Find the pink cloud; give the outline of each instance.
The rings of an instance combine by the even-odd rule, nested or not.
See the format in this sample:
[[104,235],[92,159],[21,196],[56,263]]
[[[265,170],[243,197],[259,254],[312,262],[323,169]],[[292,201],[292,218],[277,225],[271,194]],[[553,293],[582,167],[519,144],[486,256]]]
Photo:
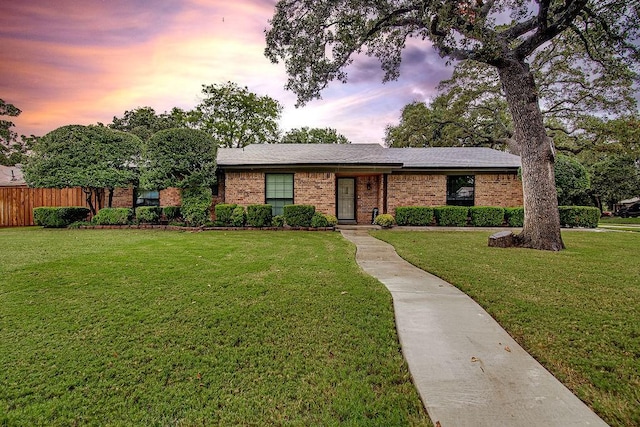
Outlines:
[[443,75],[441,68],[420,60],[420,52],[413,50],[401,81],[382,85],[376,62],[356,61],[353,81],[345,86],[334,82],[323,94],[323,100],[312,102],[302,109],[294,109],[295,96],[282,90],[286,80],[284,66],[271,64],[264,56],[264,31],[273,12],[274,0],[248,0],[229,2],[198,0],[180,1],[160,0],[151,7],[145,2],[120,0],[79,2],[64,0],[54,3],[28,0],[23,2],[5,2],[0,9],[0,97],[22,109],[24,113],[15,120],[18,132],[41,135],[60,126],[73,123],[87,124],[99,122],[109,123],[114,115],[121,116],[124,111],[148,104],[160,112],[176,106],[189,109],[197,104],[202,84],[220,83],[230,80],[246,86],[257,93],[270,95],[285,105],[282,121],[283,129],[305,126],[335,127],[355,142],[381,142],[387,120],[398,118],[401,106],[420,96],[429,96],[435,83],[429,81],[429,74]]

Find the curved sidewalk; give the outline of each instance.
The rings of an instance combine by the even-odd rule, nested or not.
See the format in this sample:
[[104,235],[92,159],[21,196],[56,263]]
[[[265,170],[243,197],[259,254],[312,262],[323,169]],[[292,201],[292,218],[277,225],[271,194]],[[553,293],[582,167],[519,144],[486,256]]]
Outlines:
[[367,231],[345,230],[341,234],[357,246],[356,260],[364,271],[380,280],[392,293],[397,328],[402,350],[417,389],[434,424],[439,422],[442,427],[523,426],[607,426],[602,420],[517,344],[477,303],[450,284],[410,264],[399,257],[392,246],[368,235]]

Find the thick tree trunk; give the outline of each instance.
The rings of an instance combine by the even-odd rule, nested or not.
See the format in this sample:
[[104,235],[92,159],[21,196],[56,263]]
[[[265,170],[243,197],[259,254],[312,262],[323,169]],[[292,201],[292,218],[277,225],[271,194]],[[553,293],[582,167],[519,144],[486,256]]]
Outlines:
[[536,85],[532,74],[524,61],[513,59],[504,62],[497,68],[514,122],[516,143],[522,163],[522,176],[525,214],[523,231],[514,239],[519,246],[537,249],[558,251],[564,248],[560,230],[560,224],[555,183],[554,168],[555,155],[552,140],[547,136],[539,106]]

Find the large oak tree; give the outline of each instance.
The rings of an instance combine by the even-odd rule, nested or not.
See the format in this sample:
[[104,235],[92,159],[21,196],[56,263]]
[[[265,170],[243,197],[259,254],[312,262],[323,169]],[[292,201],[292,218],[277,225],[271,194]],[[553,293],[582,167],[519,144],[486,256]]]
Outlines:
[[472,60],[487,64],[497,71],[514,124],[514,140],[521,157],[525,212],[524,229],[517,239],[521,246],[557,251],[564,247],[561,236],[554,177],[555,148],[545,129],[539,103],[538,87],[529,65],[531,58],[560,36],[573,37],[583,46],[585,64],[595,64],[605,69],[630,70],[637,66],[640,55],[635,44],[640,37],[639,12],[636,2],[612,0],[307,0],[281,0],[277,4],[267,35],[266,56],[275,62],[284,60],[289,78],[286,87],[296,93],[300,104],[317,97],[331,80],[347,81],[346,68],[360,52],[378,58],[385,73],[385,80],[397,79],[403,49],[410,37],[430,43],[441,56],[453,60]]

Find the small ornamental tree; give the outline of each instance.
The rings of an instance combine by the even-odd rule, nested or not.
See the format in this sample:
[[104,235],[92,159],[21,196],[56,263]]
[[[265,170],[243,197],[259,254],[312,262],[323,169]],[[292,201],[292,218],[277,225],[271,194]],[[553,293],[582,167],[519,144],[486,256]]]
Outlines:
[[173,187],[181,188],[212,187],[216,181],[216,161],[217,145],[214,139],[206,133],[199,130],[183,128],[176,128],[157,132],[143,145],[140,181],[140,187],[152,190]]
[[102,206],[104,189],[109,190],[108,206],[111,206],[113,190],[117,187],[126,187],[138,180],[138,172],[136,166],[139,156],[141,141],[134,135],[100,126],[90,126],[70,125],[58,128],[36,141],[32,149],[32,153],[24,167],[25,180],[31,187],[55,188],[82,187],[90,210],[95,215]]

